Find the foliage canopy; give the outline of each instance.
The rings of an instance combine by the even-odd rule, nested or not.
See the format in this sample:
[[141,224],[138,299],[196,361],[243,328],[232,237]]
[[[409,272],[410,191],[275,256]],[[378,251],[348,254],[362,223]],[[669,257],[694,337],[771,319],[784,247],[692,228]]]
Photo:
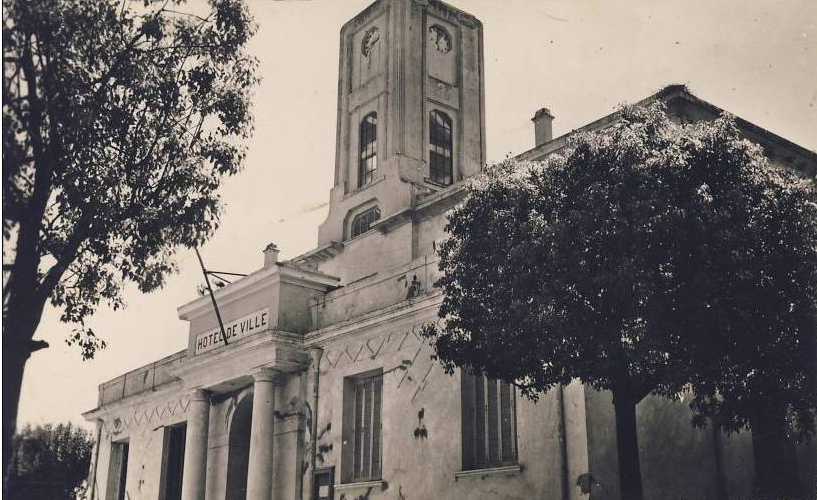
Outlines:
[[[491,167],[468,186],[466,200],[448,214],[447,239],[439,248],[443,300],[439,314],[442,321],[424,329],[449,373],[458,366],[516,383],[528,398],[577,378],[593,388],[612,390],[617,413],[626,406],[634,419],[634,405],[650,393],[672,398],[692,387],[698,424],[704,423],[703,415],[715,416],[727,431],[749,426],[762,408],[778,407],[797,421],[803,434],[813,432],[817,392],[815,385],[815,305],[817,301],[817,193],[814,182],[770,163],[760,147],[743,138],[733,118],[725,115],[709,122],[677,123],[669,118],[664,104],[657,102],[643,107],[623,107],[617,120],[605,129],[573,135],[565,149],[541,162],[520,162],[510,159]],[[638,477],[637,447],[631,447],[628,460],[637,462],[629,475]],[[633,421],[627,439],[635,441]]]
[[[223,177],[238,172],[245,152],[241,142],[251,133],[250,92],[256,82],[256,60],[245,52],[254,28],[245,5],[240,0],[212,0],[209,13],[182,12],[176,2],[75,0],[48,0],[35,2],[4,0],[3,157],[3,218],[4,258],[11,271],[4,285],[4,316],[19,317],[45,299],[62,308],[62,320],[81,325],[103,300],[115,309],[122,306],[122,288],[129,280],[146,292],[161,286],[175,266],[172,257],[178,247],[200,245],[217,227],[219,210],[217,190]],[[92,356],[100,341],[87,329],[71,339],[80,343],[85,357]]]

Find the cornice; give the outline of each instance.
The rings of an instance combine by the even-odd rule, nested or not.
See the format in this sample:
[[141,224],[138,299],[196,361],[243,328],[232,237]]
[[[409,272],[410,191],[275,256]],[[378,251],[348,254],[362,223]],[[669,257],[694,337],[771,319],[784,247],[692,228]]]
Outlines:
[[[263,288],[273,286],[282,282],[322,291],[334,288],[338,286],[340,279],[315,271],[305,269],[284,263],[277,264],[257,271],[225,287],[214,291],[215,300],[221,305],[226,305],[244,298],[258,291]],[[212,309],[211,299],[205,295],[177,308],[178,318],[185,320],[189,320],[207,313]]]
[[304,349],[321,346],[322,344],[342,338],[346,336],[359,334],[363,330],[374,328],[386,323],[391,323],[430,309],[437,310],[442,300],[442,293],[436,289],[431,293],[421,298],[408,299],[396,304],[364,314],[355,318],[331,325],[309,333],[304,338]]
[[241,377],[250,376],[256,368],[272,368],[284,372],[294,372],[305,368],[308,364],[309,356],[302,348],[302,336],[290,332],[268,329],[252,336],[244,341],[190,358],[183,364],[171,370],[171,374],[182,380],[183,387],[210,389]]
[[181,386],[181,380],[177,380],[164,384],[160,387],[152,390],[149,390],[125,397],[97,407],[91,410],[81,413],[82,417],[87,421],[92,421],[104,418],[115,413],[121,413],[121,410],[143,405],[176,394]]

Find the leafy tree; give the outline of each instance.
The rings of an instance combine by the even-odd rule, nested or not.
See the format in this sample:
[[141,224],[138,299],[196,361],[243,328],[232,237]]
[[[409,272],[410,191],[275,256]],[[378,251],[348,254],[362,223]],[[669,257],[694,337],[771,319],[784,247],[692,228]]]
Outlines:
[[69,423],[55,425],[49,424],[33,427],[27,425],[14,436],[12,446],[12,457],[9,470],[7,495],[9,500],[75,500],[77,492],[81,491],[89,470],[93,441],[89,433],[84,430]]
[[33,338],[47,300],[62,310],[61,320],[76,326],[67,342],[80,346],[84,358],[89,358],[105,343],[83,324],[102,302],[115,309],[123,306],[122,289],[129,281],[145,292],[161,287],[167,274],[175,270],[174,254],[179,248],[201,245],[218,225],[220,206],[217,190],[223,178],[239,171],[252,125],[248,99],[256,81],[256,61],[245,50],[255,27],[242,0],[211,0],[204,12],[183,12],[176,2],[146,0],[135,5],[129,0],[3,0],[3,235],[4,241],[3,328],[3,460],[5,469],[15,422],[23,370],[31,353],[48,345]]
[[[551,155],[543,163],[501,162],[469,185],[467,199],[448,215],[447,239],[439,249],[444,297],[439,313],[442,322],[424,329],[449,373],[457,366],[513,382],[531,399],[553,387],[577,379],[595,389],[612,391],[614,401],[622,499],[642,499],[635,407],[649,393],[673,398],[692,383],[698,395],[694,409],[720,414],[736,428],[750,426],[770,401],[796,413],[805,432],[812,430],[816,393],[808,378],[808,358],[800,347],[814,331],[804,326],[813,318],[817,285],[817,201],[813,184],[770,166],[758,146],[742,139],[732,117],[691,124],[673,124],[661,102],[645,107],[624,107],[617,122],[600,131],[574,135],[564,153]],[[758,469],[770,466],[760,459]]]

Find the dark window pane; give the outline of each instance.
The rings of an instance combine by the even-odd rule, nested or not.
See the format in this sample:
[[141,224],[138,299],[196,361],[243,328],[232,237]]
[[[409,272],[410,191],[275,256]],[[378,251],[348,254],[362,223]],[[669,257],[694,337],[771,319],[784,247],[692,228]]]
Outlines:
[[373,207],[355,216],[352,223],[351,232],[351,238],[353,238],[368,231],[373,223],[380,219],[380,211],[378,207]]
[[488,378],[483,375],[475,376],[462,372],[462,410],[463,468],[467,470],[512,464],[517,462],[515,404],[513,387],[506,383]]
[[360,125],[359,134],[359,159],[358,186],[361,187],[373,181],[377,168],[377,113],[369,113],[363,120]]
[[363,453],[362,462],[363,466],[362,471],[362,477],[371,477],[371,431],[372,409],[372,392],[373,384],[371,379],[367,379],[363,385],[364,400],[363,407],[364,405],[363,420],[364,424],[363,429],[363,436],[362,440],[364,444],[362,452]]
[[516,460],[515,441],[515,431],[514,426],[515,420],[513,395],[510,385],[506,383],[501,383],[500,388],[501,429],[502,453],[501,462],[512,462]]
[[474,417],[475,439],[475,448],[474,465],[478,467],[486,464],[486,458],[485,453],[486,449],[485,426],[485,414],[486,410],[485,405],[484,377],[478,377],[475,384],[475,412]]
[[354,409],[355,413],[354,448],[354,473],[351,479],[355,481],[365,481],[379,479],[381,475],[382,464],[381,460],[382,454],[381,424],[382,420],[382,374],[358,379],[354,381]]
[[453,164],[452,121],[446,114],[438,111],[433,111],[430,116],[430,147],[429,145],[430,178],[433,182],[445,185],[453,184]]
[[463,370],[462,375],[462,440],[463,468],[467,470],[475,467],[475,431],[474,427],[475,419],[475,402],[474,395],[477,378]]
[[381,465],[380,461],[381,439],[381,422],[382,400],[382,376],[378,376],[374,380],[372,419],[372,477],[381,477]]
[[488,442],[487,463],[492,465],[496,464],[500,461],[499,456],[499,416],[498,405],[497,384],[497,380],[487,379],[487,402]]
[[127,467],[129,451],[129,445],[127,442],[111,443],[108,483],[106,495],[106,500],[124,500],[126,495]]

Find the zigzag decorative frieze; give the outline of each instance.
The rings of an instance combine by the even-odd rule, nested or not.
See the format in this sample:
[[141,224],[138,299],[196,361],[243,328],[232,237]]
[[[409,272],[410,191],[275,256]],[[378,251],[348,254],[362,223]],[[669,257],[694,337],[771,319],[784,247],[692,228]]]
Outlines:
[[425,343],[419,333],[421,325],[416,325],[409,329],[395,333],[387,332],[375,337],[369,337],[364,340],[349,340],[338,346],[325,346],[320,367],[322,371],[356,363],[362,360],[364,356],[370,360],[374,360],[385,354],[397,352],[406,349],[420,347]]
[[128,409],[124,415],[116,415],[105,419],[103,423],[105,432],[110,434],[117,435],[127,431],[131,432],[145,426],[160,424],[162,420],[178,415],[182,415],[186,413],[190,403],[190,399],[184,399],[180,398],[148,406],[139,406]]
[[354,365],[364,360],[375,360],[390,354],[401,352],[405,353],[397,366],[384,366],[384,376],[393,383],[396,389],[412,387],[410,399],[412,403],[421,395],[433,379],[437,363],[430,358],[426,343],[419,333],[423,324],[418,324],[408,329],[396,332],[385,332],[376,336],[371,336],[358,340],[353,337],[344,342],[325,346],[320,367],[322,372]]

